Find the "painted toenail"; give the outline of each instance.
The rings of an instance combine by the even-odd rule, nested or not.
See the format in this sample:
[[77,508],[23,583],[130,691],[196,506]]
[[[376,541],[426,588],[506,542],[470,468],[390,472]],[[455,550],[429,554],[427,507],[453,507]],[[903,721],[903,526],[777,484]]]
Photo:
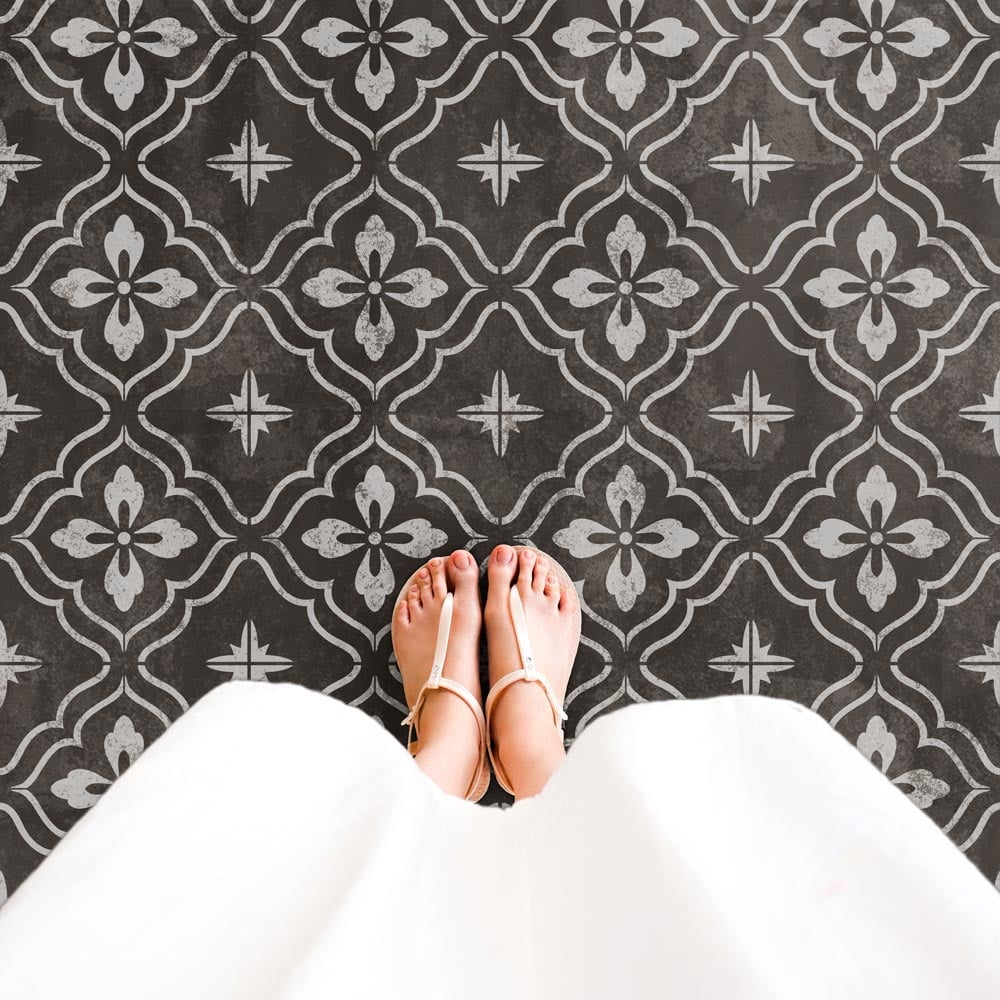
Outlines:
[[512,549],[505,548],[503,549],[498,549],[495,554],[496,561],[500,563],[510,563],[513,553]]
[[421,579],[427,579],[429,576],[429,572],[426,567],[419,570],[418,575]]
[[410,587],[409,594],[410,596],[415,597],[419,594],[419,588],[415,585]]
[[431,565],[436,568],[441,565],[441,558],[435,558],[431,560]]

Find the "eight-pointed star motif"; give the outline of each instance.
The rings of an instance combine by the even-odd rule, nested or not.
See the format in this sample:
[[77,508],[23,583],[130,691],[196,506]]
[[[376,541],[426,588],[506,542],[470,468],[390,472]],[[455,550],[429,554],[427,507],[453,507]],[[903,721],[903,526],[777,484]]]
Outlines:
[[665,58],[677,57],[687,48],[697,43],[699,35],[675,17],[665,17],[645,24],[639,23],[646,0],[607,0],[613,23],[610,27],[591,17],[574,17],[568,26],[557,30],[553,36],[554,42],[567,49],[577,58],[589,58],[614,47],[615,53],[606,73],[606,85],[621,110],[630,111],[648,83],[640,56],[640,49],[649,55]]
[[206,665],[211,669],[230,674],[232,680],[267,681],[269,673],[282,671],[290,668],[294,665],[290,659],[269,652],[269,644],[261,645],[258,640],[257,628],[252,620],[247,620],[243,627],[240,644],[230,644],[231,653],[220,655],[206,661]]
[[713,168],[731,172],[733,183],[742,183],[744,196],[748,206],[755,206],[759,196],[761,183],[771,181],[770,172],[787,169],[793,166],[795,161],[791,157],[770,152],[771,143],[762,144],[757,122],[751,119],[746,122],[741,143],[732,143],[732,152],[715,156],[708,161]]
[[269,173],[289,168],[293,161],[289,157],[269,152],[269,143],[260,144],[255,123],[248,119],[244,125],[239,143],[230,143],[231,153],[215,155],[205,162],[212,169],[231,172],[230,181],[239,183],[244,202],[250,207],[255,203],[260,183],[269,181]]
[[958,162],[965,169],[983,173],[983,183],[992,182],[994,189],[994,196],[1000,206],[1000,120],[998,120],[994,134],[992,144],[983,143],[983,153],[966,156]]
[[340,17],[323,18],[318,25],[305,31],[301,40],[325,56],[335,58],[345,55],[363,47],[364,51],[355,74],[355,87],[371,110],[378,111],[395,88],[396,78],[389,56],[389,49],[412,58],[424,58],[447,41],[447,34],[424,17],[414,17],[391,23],[390,14],[395,0],[355,0],[363,24],[357,25]]
[[511,396],[506,372],[498,370],[494,377],[490,394],[481,393],[482,403],[463,407],[457,413],[462,419],[481,423],[483,432],[491,434],[493,447],[498,457],[503,457],[506,453],[511,433],[519,433],[518,423],[536,420],[543,416],[544,412],[540,407],[520,403],[520,393]]
[[543,158],[520,152],[520,143],[511,143],[507,126],[501,118],[495,125],[491,142],[482,145],[482,153],[466,155],[458,160],[458,165],[464,169],[481,172],[483,181],[491,184],[493,196],[498,206],[506,205],[511,183],[520,181],[520,174],[544,166]]
[[995,451],[1000,455],[1000,371],[998,371],[994,383],[992,393],[983,393],[983,403],[970,405],[962,409],[958,414],[962,419],[983,424],[981,432],[986,433],[992,432]]
[[740,644],[731,644],[732,653],[716,657],[710,660],[708,664],[712,669],[733,673],[733,683],[741,683],[744,694],[759,695],[761,683],[771,683],[770,673],[788,670],[795,666],[793,659],[771,653],[771,644],[762,644],[757,623],[749,620],[745,625]]
[[0,119],[0,207],[4,204],[6,197],[9,182],[17,182],[17,173],[40,167],[42,162],[40,158],[18,152],[18,143],[9,144],[4,123]]
[[35,407],[24,404],[18,402],[18,393],[8,394],[7,384],[3,371],[0,369],[0,457],[2,457],[6,447],[9,433],[18,433],[18,424],[35,419],[41,416],[41,411]]
[[104,88],[121,111],[130,109],[136,97],[144,89],[145,79],[141,64],[135,52],[136,47],[159,57],[170,58],[177,56],[181,50],[194,44],[197,39],[196,33],[185,27],[174,17],[161,17],[140,25],[137,21],[144,0],[105,0],[111,23],[107,25],[90,18],[82,17],[72,18],[66,26],[53,32],[51,40],[75,58],[86,58],[112,47],[112,52],[104,77]]
[[825,268],[819,276],[806,282],[803,291],[819,300],[824,307],[832,310],[839,309],[864,298],[867,304],[857,323],[857,338],[865,347],[870,358],[879,362],[897,337],[897,325],[890,307],[890,300],[895,300],[910,308],[925,309],[950,291],[948,282],[935,276],[927,267],[912,268],[897,274],[892,273],[897,247],[897,238],[888,228],[883,217],[876,213],[857,238],[856,249],[864,270],[862,277],[840,268]]
[[127,361],[144,338],[145,330],[143,319],[135,303],[136,297],[159,308],[172,309],[197,292],[197,285],[174,268],[160,268],[137,277],[137,272],[143,256],[145,241],[128,215],[122,214],[104,239],[104,254],[113,274],[110,278],[89,268],[72,268],[67,275],[53,283],[51,290],[75,308],[88,309],[109,298],[115,299],[105,321],[104,338],[120,360]]
[[7,695],[8,683],[18,683],[18,673],[24,673],[38,669],[41,665],[41,661],[32,656],[24,654],[18,652],[18,644],[9,642],[6,630],[2,621],[0,621],[0,706],[3,706]]
[[732,423],[732,431],[742,433],[744,447],[749,457],[755,457],[759,446],[761,433],[770,433],[770,423],[791,419],[796,413],[791,408],[771,403],[771,394],[762,394],[756,370],[746,372],[741,393],[732,395],[733,403],[714,407],[708,413],[712,419]]
[[362,297],[366,299],[355,325],[355,336],[373,362],[380,359],[395,335],[395,324],[389,308],[389,300],[417,309],[425,308],[448,290],[447,284],[423,267],[410,268],[394,274],[389,274],[389,266],[395,252],[396,240],[379,215],[372,215],[355,239],[355,251],[362,273],[360,277],[339,268],[324,268],[316,276],[305,281],[302,290],[326,308],[336,309]]
[[231,422],[232,432],[240,434],[242,447],[248,457],[254,456],[261,433],[270,433],[269,424],[289,419],[293,412],[290,408],[270,403],[268,393],[260,394],[255,373],[248,369],[243,376],[240,392],[236,394],[230,393],[231,403],[210,408],[206,413],[211,419]]
[[1000,622],[998,622],[993,637],[992,644],[982,644],[983,653],[962,658],[957,665],[966,670],[982,673],[982,683],[991,683],[993,687],[993,693],[998,705],[1000,705]]

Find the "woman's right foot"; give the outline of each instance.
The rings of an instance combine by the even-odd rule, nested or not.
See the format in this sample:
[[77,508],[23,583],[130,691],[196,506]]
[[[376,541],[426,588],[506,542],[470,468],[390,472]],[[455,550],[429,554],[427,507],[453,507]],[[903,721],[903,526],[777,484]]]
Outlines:
[[[570,584],[561,585],[552,562],[536,550],[500,545],[491,554],[488,566],[489,585],[485,613],[491,687],[505,675],[523,668],[510,610],[510,586],[518,587],[537,668],[550,682],[560,703],[564,700],[579,641],[579,606],[575,589]],[[518,799],[538,794],[565,755],[562,732],[555,724],[551,705],[540,683],[520,682],[510,684],[498,697],[491,714],[493,754],[499,759]]]

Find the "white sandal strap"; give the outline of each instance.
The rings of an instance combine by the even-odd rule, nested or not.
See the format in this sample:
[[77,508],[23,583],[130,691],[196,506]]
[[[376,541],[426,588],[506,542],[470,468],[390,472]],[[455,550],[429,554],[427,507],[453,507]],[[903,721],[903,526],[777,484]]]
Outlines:
[[568,718],[547,677],[537,670],[523,606],[517,587],[512,587],[510,591],[510,605],[515,635],[523,666],[523,671],[506,675],[501,681],[522,679],[541,682],[554,713],[554,720],[557,727],[562,728],[561,722]]
[[509,601],[514,630],[520,656],[523,665],[521,669],[509,672],[492,685],[485,704],[485,720],[487,735],[487,748],[497,780],[508,793],[515,793],[493,749],[492,741],[489,737],[489,724],[493,708],[499,695],[510,685],[519,681],[533,681],[542,685],[553,712],[554,724],[562,733],[563,723],[568,716],[546,676],[537,670],[521,599],[516,587],[511,588]]
[[413,724],[418,714],[418,709],[422,703],[426,690],[442,686],[442,673],[450,635],[453,612],[453,595],[449,592],[446,596],[442,606],[437,632],[435,646],[430,674],[421,689],[408,715],[403,719],[401,724]]
[[474,776],[470,792],[476,783],[485,760],[486,753],[487,727],[482,708],[466,687],[442,675],[450,636],[453,613],[453,594],[449,592],[444,599],[439,620],[431,671],[427,680],[421,688],[410,711],[400,724],[409,726],[407,741],[408,747],[413,745],[412,735],[415,729],[419,740],[418,720],[427,694],[432,689],[444,688],[460,696],[472,710],[476,717],[480,732],[481,759],[479,768]]

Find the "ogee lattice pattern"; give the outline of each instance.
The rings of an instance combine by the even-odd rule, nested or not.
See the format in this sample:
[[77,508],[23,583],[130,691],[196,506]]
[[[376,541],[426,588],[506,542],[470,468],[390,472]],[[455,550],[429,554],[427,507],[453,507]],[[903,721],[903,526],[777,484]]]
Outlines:
[[387,630],[393,597],[406,576],[429,554],[466,545],[482,560],[496,541],[528,541],[557,555],[578,583],[585,610],[584,642],[567,705],[571,738],[599,714],[634,700],[744,692],[795,699],[824,715],[944,829],[993,881],[1000,867],[1000,2],[976,0],[7,0],[0,9],[0,896],[17,887],[109,784],[197,698],[229,677],[301,682],[376,714],[397,737],[405,708]]

